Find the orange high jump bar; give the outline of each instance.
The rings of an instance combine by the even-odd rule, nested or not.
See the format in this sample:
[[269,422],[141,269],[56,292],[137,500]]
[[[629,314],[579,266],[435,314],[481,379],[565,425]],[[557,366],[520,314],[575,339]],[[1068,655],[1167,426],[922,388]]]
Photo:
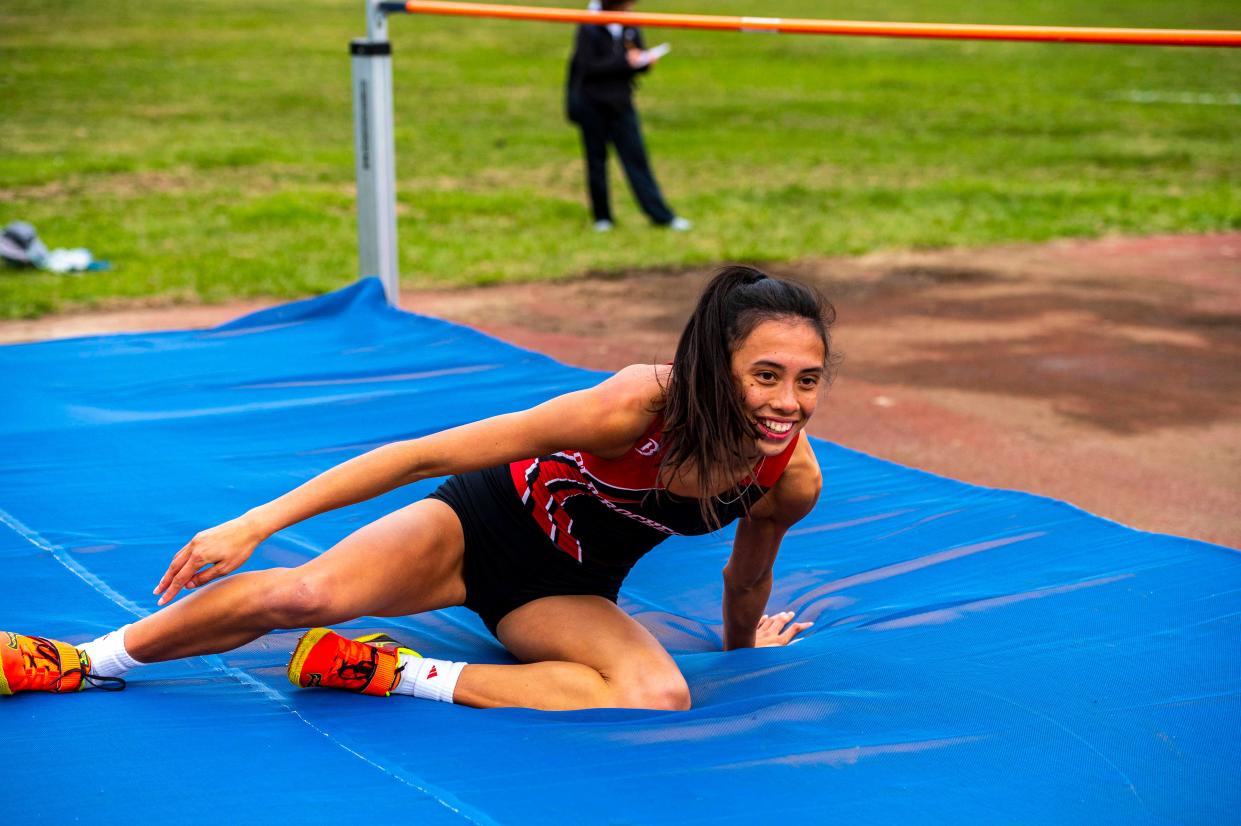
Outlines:
[[1225,47],[1241,47],[1241,31],[1060,27],[880,22],[626,12],[609,12],[530,6],[410,0],[406,2],[383,2],[378,5],[384,12],[596,24],[623,23],[638,26],[732,31],[910,38],[992,40],[1106,44]]

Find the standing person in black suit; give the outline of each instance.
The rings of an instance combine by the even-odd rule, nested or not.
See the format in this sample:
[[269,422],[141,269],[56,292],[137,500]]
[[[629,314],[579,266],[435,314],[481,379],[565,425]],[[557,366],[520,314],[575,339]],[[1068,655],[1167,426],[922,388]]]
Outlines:
[[[646,51],[641,33],[637,28],[614,23],[606,25],[583,25],[578,28],[567,84],[567,115],[581,130],[595,231],[603,232],[613,229],[606,168],[608,142],[614,146],[635,197],[641,208],[654,224],[683,232],[691,228],[690,222],[675,215],[663,198],[649,162],[633,98],[634,76],[647,71],[659,56]],[[597,6],[604,11],[630,11],[636,0],[602,0]]]

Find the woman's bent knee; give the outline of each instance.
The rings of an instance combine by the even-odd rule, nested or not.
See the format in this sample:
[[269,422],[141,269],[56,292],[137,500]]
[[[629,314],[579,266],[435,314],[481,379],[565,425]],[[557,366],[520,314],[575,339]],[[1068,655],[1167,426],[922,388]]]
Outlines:
[[272,576],[260,598],[273,628],[297,628],[329,624],[335,621],[331,592],[317,577],[304,575],[299,569],[281,569],[268,572]]
[[689,688],[683,676],[677,671],[651,675],[622,677],[612,681],[612,686],[615,692],[618,707],[678,711],[690,710],[692,703]]

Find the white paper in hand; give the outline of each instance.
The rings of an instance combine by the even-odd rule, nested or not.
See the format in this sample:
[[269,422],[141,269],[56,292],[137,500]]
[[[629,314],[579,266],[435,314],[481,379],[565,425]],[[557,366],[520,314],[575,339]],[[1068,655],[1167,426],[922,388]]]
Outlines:
[[652,48],[641,52],[638,59],[636,68],[641,68],[649,65],[656,60],[664,56],[670,51],[671,47],[669,43],[663,43]]

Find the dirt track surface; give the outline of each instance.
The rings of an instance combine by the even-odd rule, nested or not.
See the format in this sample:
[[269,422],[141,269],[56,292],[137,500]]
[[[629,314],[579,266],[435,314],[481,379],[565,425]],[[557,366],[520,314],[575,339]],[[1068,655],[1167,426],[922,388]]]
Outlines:
[[[768,269],[814,283],[835,303],[839,316],[833,344],[845,359],[810,432],[883,458],[982,485],[1019,489],[1059,498],[1134,527],[1189,536],[1241,548],[1241,232],[1215,235],[1063,242],[963,251],[885,253],[850,259],[818,259]],[[677,336],[709,272],[635,272],[563,282],[402,293],[403,308],[460,322],[572,364],[603,369],[671,358]],[[265,305],[245,304],[124,310],[0,324],[0,343],[103,332],[210,326]]]

